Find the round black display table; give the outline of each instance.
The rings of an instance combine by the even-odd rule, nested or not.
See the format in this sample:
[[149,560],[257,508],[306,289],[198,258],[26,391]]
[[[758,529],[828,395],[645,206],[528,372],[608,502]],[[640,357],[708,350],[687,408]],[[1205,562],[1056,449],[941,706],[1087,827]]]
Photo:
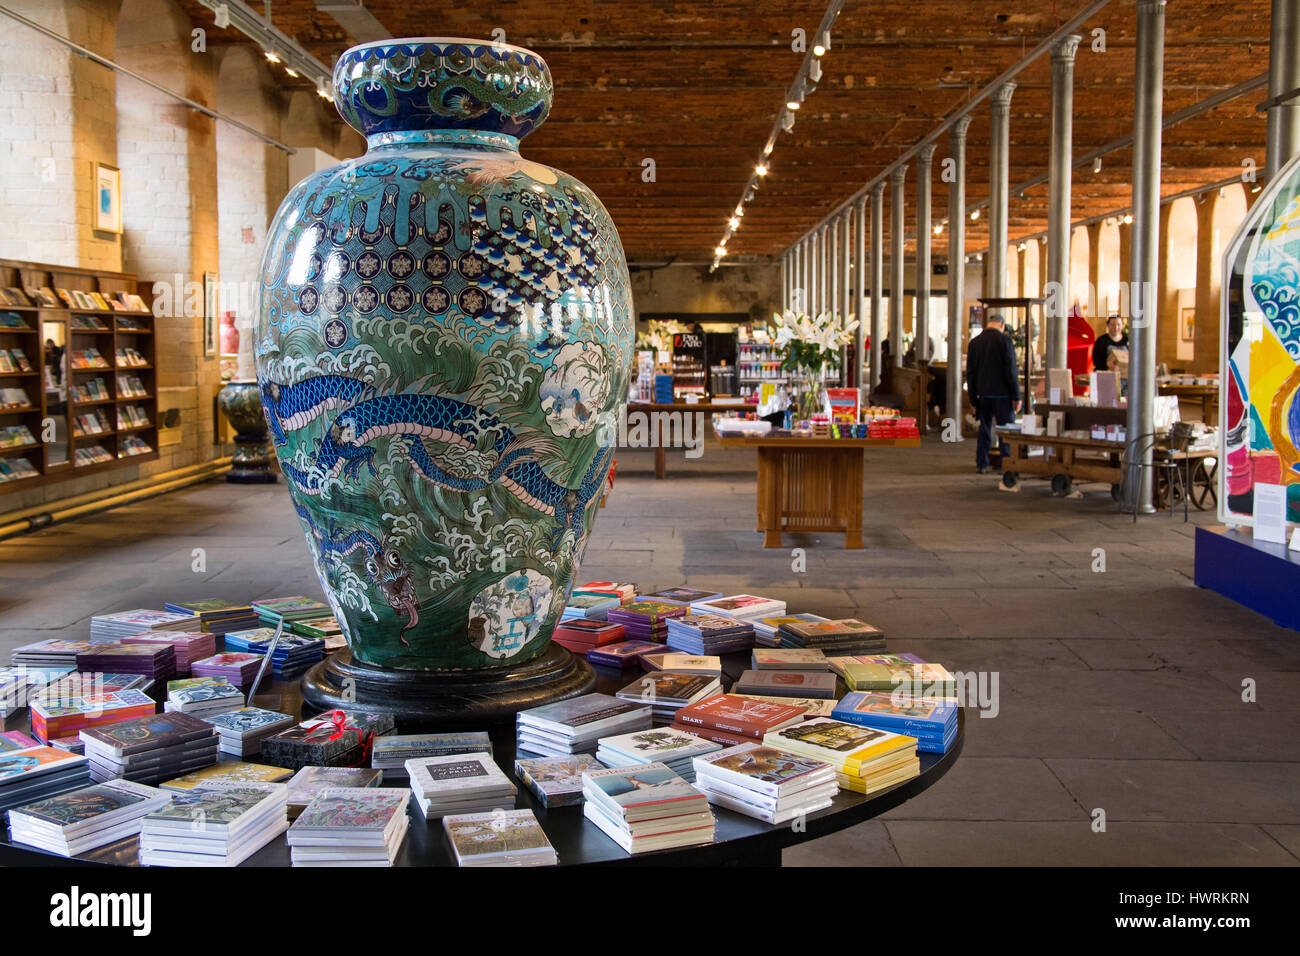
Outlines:
[[[581,805],[545,810],[521,784],[515,806],[533,810],[554,847],[561,866],[627,864],[681,866],[752,865],[780,866],[782,849],[834,833],[877,816],[901,804],[934,785],[955,764],[964,743],[964,710],[954,743],[946,754],[920,754],[920,774],[912,780],[868,796],[840,790],[831,807],[806,816],[797,829],[793,822],[771,825],[720,807],[711,807],[716,820],[714,844],[629,855],[583,816]],[[135,837],[96,849],[71,860],[8,841],[7,831],[0,831],[0,866],[138,865]],[[455,859],[445,838],[441,820],[425,820],[414,800],[410,801],[411,824],[395,865],[400,866],[455,866]],[[303,713],[297,680],[268,682],[251,703],[291,714]],[[515,736],[513,724],[490,728],[496,761],[514,781]],[[596,665],[596,691],[613,695],[644,673],[638,668],[623,671]],[[241,864],[245,867],[290,866],[290,851],[282,835]],[[749,651],[723,656],[724,686],[729,686],[749,664]],[[6,729],[27,730],[26,710],[10,718]]]

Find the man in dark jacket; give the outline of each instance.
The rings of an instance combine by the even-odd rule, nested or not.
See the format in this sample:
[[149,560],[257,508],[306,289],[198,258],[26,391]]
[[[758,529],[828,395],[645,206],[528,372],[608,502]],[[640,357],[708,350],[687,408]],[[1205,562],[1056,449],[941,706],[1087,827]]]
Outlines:
[[[967,358],[967,389],[979,422],[976,450],[977,470],[983,475],[990,467],[989,454],[994,424],[1005,425],[1012,421],[1013,414],[1019,412],[1021,404],[1017,364],[1012,340],[1005,332],[1005,324],[1001,315],[993,314],[988,319],[983,330],[969,344]],[[1004,463],[1009,453],[1008,445],[1001,443],[1000,448]]]

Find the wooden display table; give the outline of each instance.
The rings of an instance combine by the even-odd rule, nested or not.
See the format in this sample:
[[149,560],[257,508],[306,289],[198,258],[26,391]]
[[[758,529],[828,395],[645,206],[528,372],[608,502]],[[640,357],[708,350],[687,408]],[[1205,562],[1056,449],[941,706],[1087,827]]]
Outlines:
[[[1123,460],[1125,442],[1018,434],[999,430],[998,439],[1009,446],[1009,455],[1002,465],[1004,486],[1014,489],[1023,475],[1051,478],[1053,492],[1062,495],[1069,494],[1073,481],[1109,483],[1113,499],[1119,500],[1125,475]],[[1206,462],[1219,456],[1216,450],[1173,451],[1165,445],[1155,445],[1152,458],[1156,462],[1189,462],[1190,503],[1199,510],[1214,508],[1217,502],[1216,479],[1217,463]],[[1159,510],[1172,505],[1173,490],[1164,479],[1163,471],[1157,470],[1158,479],[1152,483],[1154,504]],[[1045,449],[1045,454],[1030,456],[1030,447]]]
[[[626,407],[626,415],[640,414],[651,415],[661,413],[653,443],[656,481],[666,478],[666,415],[674,413],[683,414],[695,413],[710,414],[718,414],[728,412],[753,412],[757,406],[744,403],[735,404],[691,403],[675,402],[669,404],[647,403],[629,403]],[[650,422],[652,427],[657,419],[651,418]]]
[[757,488],[757,530],[764,534],[764,548],[782,548],[782,533],[808,533],[843,532],[846,549],[862,549],[862,502],[864,449],[871,447],[920,447],[920,438],[881,438],[849,439],[782,437],[718,437],[723,447],[754,447],[758,453]]
[[1218,426],[1219,385],[1212,385],[1159,384],[1156,393],[1161,396],[1177,396],[1181,405],[1183,401],[1198,403],[1201,409],[1202,421],[1206,424]]

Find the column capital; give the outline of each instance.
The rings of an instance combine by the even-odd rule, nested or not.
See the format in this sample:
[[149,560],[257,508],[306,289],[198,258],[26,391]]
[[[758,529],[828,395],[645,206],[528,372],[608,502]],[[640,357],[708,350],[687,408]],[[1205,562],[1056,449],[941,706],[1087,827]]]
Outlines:
[[994,93],[992,98],[994,113],[1000,112],[1004,114],[1009,111],[1012,96],[1017,86],[1014,81],[1009,81],[999,86]]
[[882,181],[875,184],[872,189],[873,198],[878,199],[882,197],[885,186],[885,183]]
[[866,213],[865,212],[867,201],[867,194],[863,193],[856,200],[855,204],[860,216]]
[[901,164],[895,168],[891,174],[891,184],[896,188],[902,187],[907,171],[907,164]]
[[1072,66],[1083,36],[1072,34],[1062,38],[1052,50],[1051,57],[1053,65]]
[[958,118],[950,128],[950,140],[954,142],[964,142],[973,118],[969,113]]
[[921,147],[918,153],[918,167],[927,168],[932,164],[932,160],[937,147],[936,144],[931,143]]

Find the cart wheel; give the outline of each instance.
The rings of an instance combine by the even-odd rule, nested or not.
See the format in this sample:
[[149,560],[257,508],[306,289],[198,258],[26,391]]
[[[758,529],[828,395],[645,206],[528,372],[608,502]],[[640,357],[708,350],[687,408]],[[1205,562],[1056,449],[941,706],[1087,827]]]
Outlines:
[[1202,511],[1214,509],[1217,505],[1216,481],[1211,469],[1207,469],[1205,459],[1198,461],[1191,475],[1190,501],[1195,508]]
[[1059,473],[1052,476],[1051,483],[1052,492],[1056,495],[1064,497],[1070,493],[1072,486],[1072,480],[1068,474]]
[[1005,471],[1002,476],[1002,484],[1008,488],[1015,488],[1019,483],[1019,476],[1017,472],[1011,471]]
[[1111,483],[1111,495],[1113,500],[1117,502],[1121,501],[1123,497],[1123,487],[1121,483]]

